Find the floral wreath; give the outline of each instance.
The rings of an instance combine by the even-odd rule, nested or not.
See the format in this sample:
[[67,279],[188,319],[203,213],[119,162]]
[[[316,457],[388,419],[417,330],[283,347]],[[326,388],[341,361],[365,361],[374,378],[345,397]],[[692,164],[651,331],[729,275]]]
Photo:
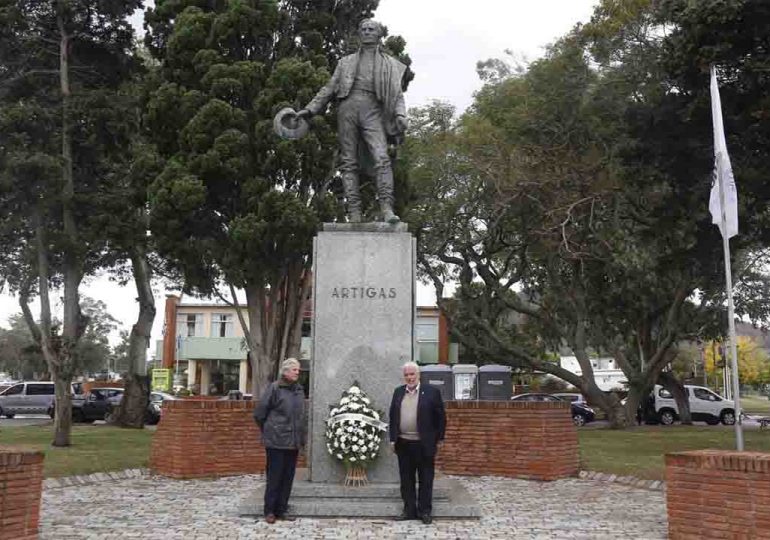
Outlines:
[[346,467],[361,467],[365,468],[378,457],[382,438],[382,432],[387,431],[387,424],[380,421],[381,414],[371,406],[371,401],[360,388],[356,381],[352,386],[342,394],[339,405],[331,408],[326,424],[326,430],[325,434],[328,453],[337,459],[345,463]]

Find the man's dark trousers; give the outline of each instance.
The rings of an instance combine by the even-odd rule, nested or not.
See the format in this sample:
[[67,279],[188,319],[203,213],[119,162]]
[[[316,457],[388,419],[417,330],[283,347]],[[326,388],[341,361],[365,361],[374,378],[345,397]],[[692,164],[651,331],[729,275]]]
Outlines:
[[266,481],[264,505],[264,515],[273,514],[277,516],[282,516],[286,513],[295,473],[298,454],[298,450],[266,448],[267,459],[266,470]]
[[[410,441],[400,438],[396,442],[395,448],[399,464],[401,495],[404,502],[404,511],[407,516],[412,517],[430,516],[432,512],[432,496],[434,476],[434,455],[426,455],[424,447],[420,441]],[[415,486],[415,477],[417,477],[419,485],[419,493]]]

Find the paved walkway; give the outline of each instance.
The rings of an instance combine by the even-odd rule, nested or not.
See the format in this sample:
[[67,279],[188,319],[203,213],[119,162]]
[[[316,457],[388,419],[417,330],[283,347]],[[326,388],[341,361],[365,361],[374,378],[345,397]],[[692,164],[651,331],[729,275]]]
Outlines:
[[301,519],[269,525],[262,520],[238,517],[236,513],[239,504],[262,480],[262,476],[244,476],[214,480],[175,481],[159,477],[147,477],[75,487],[45,489],[43,497],[41,538],[53,540],[68,539],[242,539],[391,539],[419,538],[440,539],[527,539],[531,538],[582,539],[665,539],[667,530],[664,493],[589,480],[571,479],[547,483],[489,477],[459,479],[477,499],[484,517],[478,521],[437,520],[431,527],[417,522],[396,522],[388,520],[331,520]]

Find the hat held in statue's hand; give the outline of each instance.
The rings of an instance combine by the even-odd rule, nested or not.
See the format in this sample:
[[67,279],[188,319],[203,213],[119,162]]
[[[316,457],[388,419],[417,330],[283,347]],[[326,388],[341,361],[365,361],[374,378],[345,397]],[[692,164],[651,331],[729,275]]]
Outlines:
[[280,110],[274,118],[273,124],[275,133],[282,138],[294,140],[304,137],[307,133],[310,127],[308,122],[303,118],[298,116],[295,110],[291,106]]

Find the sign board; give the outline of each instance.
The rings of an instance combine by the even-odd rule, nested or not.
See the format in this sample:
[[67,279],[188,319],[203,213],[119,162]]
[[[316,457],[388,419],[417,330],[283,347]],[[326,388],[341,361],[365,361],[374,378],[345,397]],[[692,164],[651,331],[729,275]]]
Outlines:
[[152,369],[151,389],[155,391],[170,391],[172,379],[172,369]]

